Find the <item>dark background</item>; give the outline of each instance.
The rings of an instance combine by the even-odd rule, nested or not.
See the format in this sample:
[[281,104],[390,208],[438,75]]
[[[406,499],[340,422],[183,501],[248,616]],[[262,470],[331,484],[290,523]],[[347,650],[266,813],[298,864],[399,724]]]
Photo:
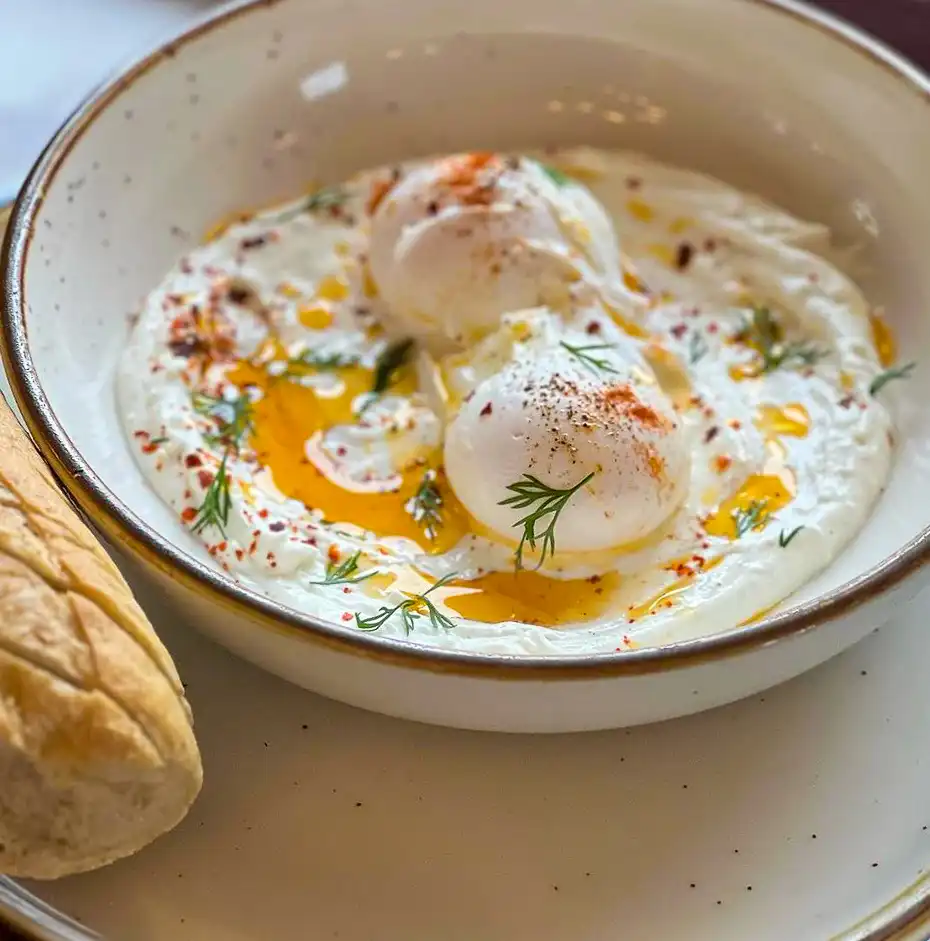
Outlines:
[[930,69],[930,0],[817,0],[817,5],[866,29],[926,68]]

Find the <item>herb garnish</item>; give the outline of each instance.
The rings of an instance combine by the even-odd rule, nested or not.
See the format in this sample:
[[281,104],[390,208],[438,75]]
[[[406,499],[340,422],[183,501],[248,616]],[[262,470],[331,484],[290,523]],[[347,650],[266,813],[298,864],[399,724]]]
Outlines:
[[754,500],[747,507],[735,509],[731,514],[736,528],[736,538],[740,539],[758,526],[766,521],[768,516],[766,509],[768,500]]
[[534,161],[540,168],[554,183],[560,187],[567,185],[571,182],[571,178],[563,171],[555,167],[540,161]]
[[406,503],[405,508],[415,522],[421,526],[426,537],[431,540],[435,539],[443,524],[442,513],[444,501],[437,483],[437,472],[432,469],[426,471],[414,496]]
[[364,619],[357,612],[355,616],[357,628],[367,632],[377,631],[396,613],[400,610],[406,634],[410,634],[416,626],[415,622],[421,615],[418,610],[425,608],[431,623],[435,628],[453,629],[454,625],[453,621],[438,610],[427,596],[432,592],[457,577],[457,573],[450,573],[437,581],[422,594],[414,595],[392,607],[383,605],[376,614]]
[[355,366],[359,364],[359,356],[336,353],[325,353],[315,350],[308,349],[288,360],[284,371],[281,375],[287,378],[298,378],[314,371],[328,371]]
[[361,410],[363,412],[381,396],[385,393],[395,379],[398,371],[409,359],[415,344],[414,339],[407,339],[396,341],[383,350],[376,361],[372,387]]
[[223,457],[216,473],[206,491],[201,505],[198,509],[192,528],[193,533],[199,533],[212,526],[216,527],[224,537],[231,507],[230,482],[227,471],[228,452]]
[[916,362],[913,361],[899,367],[894,367],[887,369],[874,378],[869,387],[869,394],[874,397],[882,390],[887,383],[896,380],[909,378],[911,374],[916,367]]
[[782,530],[779,535],[778,544],[781,548],[786,548],[802,529],[806,528],[802,525],[800,525],[789,532],[786,530]]
[[[541,566],[547,557],[555,552],[555,526],[560,514],[572,496],[593,478],[596,473],[592,471],[573,487],[561,489],[548,486],[532,475],[524,474],[521,480],[511,484],[506,489],[514,494],[497,504],[522,509],[538,504],[534,510],[513,524],[515,528],[523,525],[524,530],[515,554],[515,569],[520,570],[523,566],[523,546],[528,543],[532,551],[536,549],[537,540],[541,537],[542,541],[541,553],[537,569]],[[552,515],[545,530],[540,533],[536,532],[536,524],[545,517]]]
[[348,192],[340,186],[323,187],[307,197],[296,206],[279,214],[276,218],[276,222],[284,222],[304,213],[335,208],[342,205],[348,199]]
[[754,306],[750,317],[734,338],[753,347],[762,357],[761,372],[770,372],[782,367],[803,366],[811,366],[825,356],[823,351],[808,343],[800,342],[784,343],[781,338],[782,332],[781,327],[775,321],[768,307]]
[[331,560],[327,562],[324,580],[313,580],[309,584],[318,585],[354,584],[365,580],[377,574],[377,569],[357,574],[361,550],[357,550],[354,554],[348,557],[338,564]]
[[252,403],[247,394],[242,393],[234,400],[195,391],[192,397],[193,408],[202,415],[218,422],[216,431],[204,434],[204,440],[213,447],[223,448],[224,453],[216,473],[207,488],[192,527],[193,532],[198,533],[212,526],[217,528],[224,537],[231,506],[230,479],[227,468],[228,459],[231,453],[238,453],[245,436],[253,430],[252,418],[253,414]]
[[689,343],[689,363],[693,365],[700,361],[709,351],[709,347],[705,337],[702,333],[695,331],[691,335]]
[[234,399],[227,399],[222,396],[215,396],[195,390],[192,397],[192,403],[195,411],[204,416],[213,419],[218,423],[216,431],[205,433],[204,439],[210,446],[238,450],[245,435],[253,431],[253,408],[251,399],[247,394],[241,393]]
[[563,341],[559,344],[594,373],[601,372],[616,374],[618,371],[606,358],[589,355],[594,351],[614,349],[615,345],[606,343],[575,346]]

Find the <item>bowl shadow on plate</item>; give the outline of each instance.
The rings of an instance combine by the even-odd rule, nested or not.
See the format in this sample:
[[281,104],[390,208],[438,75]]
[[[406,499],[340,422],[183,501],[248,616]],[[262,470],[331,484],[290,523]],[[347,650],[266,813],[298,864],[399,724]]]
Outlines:
[[[829,818],[830,787],[818,787],[825,755],[844,752],[844,773],[854,773],[866,737],[851,701],[869,693],[865,683],[849,682],[843,695],[821,696],[820,671],[747,703],[652,727],[566,736],[511,736],[448,730],[381,717],[324,700],[263,673],[204,640],[184,625],[159,624],[188,683],[205,760],[206,782],[202,796],[183,826],[138,856],[108,870],[33,889],[79,919],[95,899],[96,929],[112,940],[163,941],[169,926],[178,925],[178,938],[265,938],[273,926],[312,925],[312,937],[404,939],[423,937],[493,941],[527,936],[542,941],[598,937],[621,908],[632,937],[670,937],[686,916],[702,938],[701,923],[719,915],[718,905],[746,904],[746,855],[758,861],[757,902],[774,869],[802,895],[814,889],[792,873],[794,855],[826,849],[830,834],[811,844],[810,820]],[[697,863],[701,847],[722,849],[714,872]],[[664,911],[636,901],[665,895],[672,901]],[[825,669],[860,672],[847,655]]]

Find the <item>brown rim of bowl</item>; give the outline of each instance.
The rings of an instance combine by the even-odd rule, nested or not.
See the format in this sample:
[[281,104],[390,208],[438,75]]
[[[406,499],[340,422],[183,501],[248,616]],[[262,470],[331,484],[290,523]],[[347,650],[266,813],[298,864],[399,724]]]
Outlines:
[[[580,679],[661,672],[721,659],[802,634],[847,614],[918,571],[930,559],[930,527],[871,570],[823,596],[749,626],[709,637],[638,650],[584,656],[522,657],[439,650],[366,633],[303,614],[242,587],[199,562],[140,520],[107,488],[79,452],[56,417],[41,386],[30,354],[25,320],[24,273],[35,220],[65,158],[97,117],[148,71],[194,39],[238,17],[266,7],[277,0],[239,0],[198,21],[94,91],[61,127],[33,167],[15,204],[0,256],[0,295],[4,303],[2,355],[18,405],[41,452],[75,501],[105,535],[179,584],[270,629],[289,633],[349,654],[415,669],[512,680]],[[830,36],[899,79],[908,89],[930,106],[930,79],[899,54],[841,20],[787,0],[750,0]]]

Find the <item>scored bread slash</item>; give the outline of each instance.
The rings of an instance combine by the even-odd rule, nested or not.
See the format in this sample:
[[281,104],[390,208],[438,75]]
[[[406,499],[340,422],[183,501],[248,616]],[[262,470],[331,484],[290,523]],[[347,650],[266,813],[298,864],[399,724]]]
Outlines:
[[54,878],[96,868],[133,853],[176,825],[185,815],[202,787],[202,768],[190,711],[176,667],[112,561],[69,505],[6,403],[0,400],[0,782],[0,871],[15,877]]

